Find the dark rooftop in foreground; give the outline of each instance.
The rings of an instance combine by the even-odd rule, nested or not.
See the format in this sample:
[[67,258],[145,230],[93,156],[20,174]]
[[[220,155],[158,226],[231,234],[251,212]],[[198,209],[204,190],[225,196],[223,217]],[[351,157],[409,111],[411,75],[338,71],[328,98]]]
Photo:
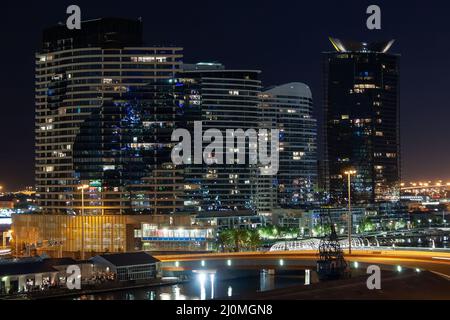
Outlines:
[[44,261],[35,261],[31,262],[15,262],[0,264],[0,276],[23,275],[27,274],[46,273],[57,272],[57,270],[50,265]]
[[433,273],[425,271],[418,273],[413,270],[406,270],[402,273],[383,270],[381,275],[382,281],[382,290],[368,290],[366,284],[367,276],[363,275],[341,280],[322,282],[308,286],[303,285],[299,286],[294,286],[257,293],[252,296],[246,296],[247,299],[262,300],[366,300],[417,300],[421,299],[430,300],[446,300],[450,299],[450,290],[449,280]]
[[132,253],[128,253],[106,254],[100,255],[98,256],[106,260],[112,264],[118,267],[122,266],[139,265],[152,264],[161,261],[144,252],[134,252]]
[[85,263],[88,261],[78,261],[74,259],[66,257],[60,258],[52,258],[42,256],[30,257],[18,259],[12,259],[0,260],[0,276],[19,275],[41,273],[57,272],[57,270],[53,267],[60,266],[76,265],[79,264]]

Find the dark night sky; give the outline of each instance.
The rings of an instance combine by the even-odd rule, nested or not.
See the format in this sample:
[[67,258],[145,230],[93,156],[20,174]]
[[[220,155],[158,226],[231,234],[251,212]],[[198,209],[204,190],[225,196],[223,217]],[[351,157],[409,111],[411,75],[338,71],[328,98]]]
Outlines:
[[[220,61],[229,67],[261,69],[265,86],[301,80],[312,87],[315,104],[319,114],[322,103],[321,72],[321,52],[333,49],[326,38],[331,35],[342,38],[368,41],[392,38],[398,40],[390,52],[401,53],[401,100],[402,168],[404,179],[450,179],[450,131],[448,127],[450,119],[450,30],[448,19],[450,4],[442,0],[414,1],[317,0],[312,1],[277,0],[273,1],[218,0],[214,1],[134,1],[50,1],[46,0],[23,2],[6,0],[2,1],[0,23],[1,48],[0,53],[0,109],[0,184],[10,190],[33,183],[34,77],[34,53],[38,47],[41,30],[66,19],[66,7],[72,3],[81,6],[83,20],[106,16],[143,17],[146,44],[176,44],[185,48],[185,61]],[[370,31],[365,28],[366,9],[369,4],[379,4],[382,10],[382,31]]]

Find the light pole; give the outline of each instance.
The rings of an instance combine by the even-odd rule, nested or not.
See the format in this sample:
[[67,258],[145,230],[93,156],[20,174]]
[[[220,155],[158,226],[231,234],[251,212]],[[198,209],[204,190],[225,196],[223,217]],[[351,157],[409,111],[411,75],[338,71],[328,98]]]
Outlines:
[[351,246],[352,228],[352,221],[351,202],[351,175],[355,175],[357,171],[353,170],[348,170],[344,172],[347,176],[348,188],[348,242],[349,254],[351,254]]
[[90,187],[88,186],[90,185],[82,185],[78,187],[77,186],[77,190],[81,190],[81,214],[82,226],[81,245],[81,259],[84,260],[85,256],[85,252],[84,248],[85,246],[84,242],[85,238],[84,233],[85,233],[84,216],[84,190]]

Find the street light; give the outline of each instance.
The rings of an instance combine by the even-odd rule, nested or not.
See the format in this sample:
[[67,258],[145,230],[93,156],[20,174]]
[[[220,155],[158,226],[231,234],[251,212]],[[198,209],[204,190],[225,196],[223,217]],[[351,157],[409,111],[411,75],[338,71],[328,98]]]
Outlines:
[[81,214],[83,217],[84,213],[84,190],[90,187],[88,186],[90,185],[81,185],[77,187],[77,190],[81,190]]
[[344,172],[347,176],[348,186],[348,242],[349,254],[351,254],[351,245],[352,227],[352,221],[351,202],[351,175],[355,175],[357,171],[353,170],[348,170]]
[[85,243],[85,238],[84,234],[85,234],[84,215],[84,190],[90,187],[89,186],[85,184],[77,187],[77,190],[81,190],[81,206],[82,234],[81,238],[82,242],[81,247],[81,259],[84,260],[85,258],[85,246],[84,241]]

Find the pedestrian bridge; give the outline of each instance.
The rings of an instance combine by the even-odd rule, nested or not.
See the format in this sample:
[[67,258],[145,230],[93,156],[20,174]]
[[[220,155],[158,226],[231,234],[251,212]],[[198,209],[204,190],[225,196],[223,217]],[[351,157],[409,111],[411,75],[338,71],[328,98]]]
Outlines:
[[[289,241],[284,241],[275,243],[270,249],[270,251],[289,251],[312,250],[318,250],[321,239],[308,239],[307,240]],[[373,247],[380,247],[378,240],[372,244],[368,239],[362,238],[352,238],[351,244],[352,248],[356,249],[360,249],[368,247],[372,248]],[[348,248],[348,239],[344,239],[339,241],[341,248]]]

